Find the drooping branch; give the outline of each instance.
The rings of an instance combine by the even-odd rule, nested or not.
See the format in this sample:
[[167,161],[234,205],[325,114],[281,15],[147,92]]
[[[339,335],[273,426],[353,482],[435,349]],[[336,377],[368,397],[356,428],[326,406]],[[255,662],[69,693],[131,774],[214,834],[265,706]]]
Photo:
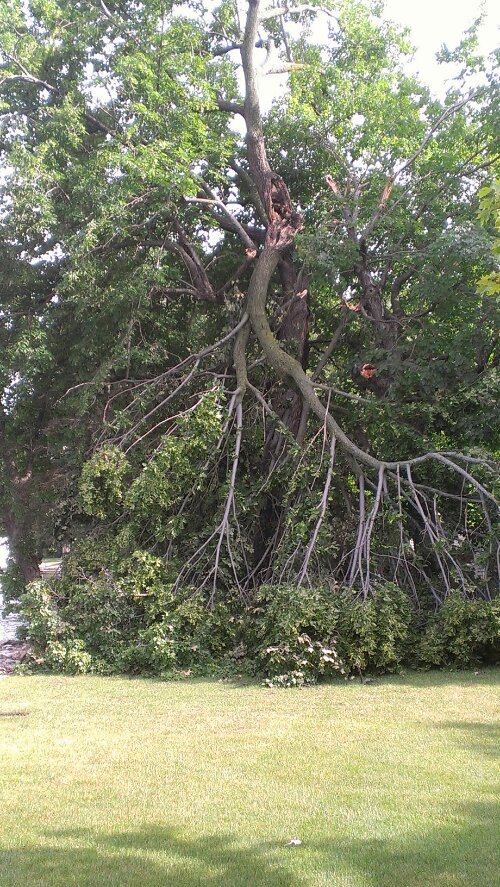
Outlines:
[[231,553],[231,548],[229,527],[231,510],[233,509],[241,446],[243,429],[243,413],[241,399],[241,394],[239,394],[235,412],[236,420],[236,433],[235,446],[232,466],[229,486],[222,520],[219,529],[219,534],[215,554],[214,565],[212,571],[213,577],[211,594],[209,600],[209,606],[213,606],[215,600],[219,567],[222,545],[225,537],[233,568],[233,573],[237,586],[240,587],[237,573]]
[[243,401],[247,386],[247,372],[245,352],[250,332],[248,316],[245,312],[238,326],[233,351],[233,361],[237,378],[237,389],[233,392],[228,409],[228,419],[221,438],[228,429],[233,412],[236,424],[235,444],[228,490],[226,495],[222,519],[216,528],[182,567],[177,577],[175,587],[178,587],[182,580],[191,575],[212,542],[216,539],[213,565],[199,586],[201,591],[211,579],[212,586],[209,598],[209,606],[214,607],[222,548],[225,541],[234,579],[239,592],[243,594],[231,547],[231,512],[236,520],[235,495],[243,433]]
[[315,393],[312,380],[306,374],[297,360],[291,355],[281,349],[269,325],[265,308],[269,284],[280,257],[281,245],[267,244],[257,262],[249,284],[248,299],[248,310],[253,328],[269,363],[280,378],[293,380],[308,407],[322,422],[326,420],[331,434],[335,436],[340,447],[369,468],[378,470],[380,461],[362,450],[347,437],[331,415],[326,416],[326,409]]
[[[376,458],[359,447],[350,440],[314,393],[313,382],[296,359],[281,348],[271,330],[265,308],[268,288],[284,250],[295,233],[291,224],[285,232],[282,224],[278,235],[269,230],[265,247],[254,269],[248,293],[248,308],[253,328],[269,363],[279,377],[295,384],[303,399],[303,415],[310,411],[327,426],[330,433],[347,455],[359,478],[360,492],[360,518],[359,533],[352,562],[351,581],[360,580],[363,593],[368,594],[372,580],[372,568],[370,551],[375,522],[381,510],[388,476],[397,471],[400,488],[399,471],[431,461],[444,463],[451,472],[459,475],[497,508],[494,497],[470,472],[462,468],[446,455],[431,452],[406,460],[391,462]],[[463,586],[463,573],[436,518],[424,509],[418,491],[422,485],[415,485],[412,478],[410,496],[421,519],[419,504],[424,513],[428,538],[436,552],[436,560],[443,579],[445,592],[450,591],[450,578],[446,563]],[[358,269],[370,317],[384,328],[391,320],[382,303],[381,288],[374,280],[367,262],[367,253],[360,250]],[[256,155],[250,171],[253,176],[258,175],[267,162],[258,106],[252,101],[250,122],[253,126],[252,138],[248,140],[249,152],[254,146]],[[392,305],[395,323],[400,312],[399,297],[400,290],[413,274],[413,268],[401,273],[394,283],[392,291]],[[354,219],[345,204],[345,221],[352,240],[360,247]],[[374,489],[375,497],[369,516],[365,516],[365,484]],[[376,487],[364,472],[376,472],[378,476]],[[388,188],[380,201],[382,213],[389,195]],[[255,82],[250,80],[250,97],[256,99]],[[393,341],[393,331],[387,330],[387,345]],[[410,568],[405,559],[410,585],[413,581]],[[446,553],[441,556],[438,545],[443,546]],[[256,75],[246,64],[252,78]],[[335,191],[333,179],[329,186]],[[314,539],[309,558],[316,543]],[[264,204],[269,214],[269,203]],[[333,348],[338,340],[334,337]],[[427,583],[432,591],[432,582]]]
[[332,436],[330,448],[330,456],[327,474],[320,502],[318,518],[308,545],[300,573],[298,579],[298,585],[301,585],[306,577],[311,556],[314,550],[319,534],[325,515],[328,502],[328,498],[332,479],[335,454],[335,447],[336,441]]
[[[344,452],[358,464],[377,473],[417,464],[434,459],[443,462],[459,473],[489,499],[495,502],[494,497],[468,472],[438,454],[428,453],[412,459],[390,462],[374,457],[355,444],[344,432],[316,394],[313,382],[296,359],[281,348],[270,327],[266,311],[267,296],[270,283],[284,250],[291,244],[302,223],[301,219],[294,213],[285,183],[272,171],[267,157],[259,101],[257,79],[254,61],[254,50],[259,20],[259,0],[249,0],[244,40],[241,50],[246,89],[245,104],[245,118],[247,126],[247,141],[250,173],[259,190],[270,221],[264,247],[256,263],[249,285],[247,307],[253,329],[269,363],[280,379],[292,380],[302,397],[305,406],[323,422]],[[431,138],[436,127],[458,109],[458,103],[443,115],[428,134],[427,141]],[[335,183],[332,179],[328,184],[335,192]],[[282,197],[283,203],[279,203],[278,196]],[[419,147],[424,149],[426,142]]]
[[[249,313],[244,312],[238,324],[223,337],[215,343],[186,358],[174,367],[152,380],[145,381],[134,386],[135,390],[139,392],[129,406],[122,411],[124,413],[133,406],[136,400],[144,396],[144,389],[148,387],[155,388],[165,383],[169,377],[175,376],[184,370],[188,370],[187,374],[180,381],[165,397],[144,415],[124,434],[119,439],[122,447],[133,437],[134,442],[128,446],[127,452],[156,430],[159,426],[157,425],[149,429],[137,439],[134,436],[145,422],[155,416],[185,388],[193,379],[203,360],[221,348],[231,340],[236,338],[235,352],[242,353],[242,358],[239,362],[239,366],[247,366],[244,362],[244,352],[249,332]],[[238,384],[241,388],[243,397],[245,387],[243,374],[240,369],[240,380]],[[113,396],[113,398],[119,397],[121,392]]]

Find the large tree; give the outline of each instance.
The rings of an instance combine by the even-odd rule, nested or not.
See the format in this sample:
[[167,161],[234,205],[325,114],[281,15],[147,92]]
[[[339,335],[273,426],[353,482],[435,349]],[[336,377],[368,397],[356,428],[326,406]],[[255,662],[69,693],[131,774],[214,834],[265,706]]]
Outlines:
[[[110,531],[123,554],[140,546],[163,555],[177,587],[194,583],[209,590],[208,598],[236,589],[243,596],[260,583],[336,578],[368,593],[380,577],[394,579],[417,595],[430,591],[437,602],[454,587],[489,594],[498,580],[497,507],[494,494],[498,429],[495,422],[499,353],[498,303],[476,283],[494,271],[490,232],[477,224],[476,192],[493,175],[498,159],[495,127],[496,91],[489,65],[475,55],[473,28],[453,57],[463,70],[441,102],[404,69],[409,49],[406,36],[380,19],[380,4],[352,2],[274,6],[254,0],[241,5],[155,2],[11,2],[1,18],[4,184],[2,235],[11,270],[3,298],[5,353],[2,455],[5,484],[3,521],[17,558],[14,534],[33,541],[27,559],[35,561],[45,540],[28,523],[58,476],[47,535],[70,512],[71,534]],[[288,84],[265,116],[259,98],[277,74],[288,74]],[[80,496],[89,517],[75,516],[74,485],[85,455],[94,454],[84,469]],[[31,498],[20,492],[29,462]],[[33,440],[49,440],[32,460]]]

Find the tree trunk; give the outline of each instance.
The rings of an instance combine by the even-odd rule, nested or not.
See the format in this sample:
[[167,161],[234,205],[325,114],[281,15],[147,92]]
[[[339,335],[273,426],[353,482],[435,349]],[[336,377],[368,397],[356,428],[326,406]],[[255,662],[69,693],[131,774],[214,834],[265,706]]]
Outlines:
[[36,549],[33,539],[33,535],[26,514],[19,518],[12,509],[5,516],[4,523],[7,535],[10,554],[16,565],[25,584],[41,577],[40,568],[40,554]]
[[24,474],[20,475],[5,435],[6,418],[2,411],[0,415],[0,478],[4,487],[2,506],[2,522],[8,541],[10,554],[17,566],[24,582],[26,584],[40,577],[39,563],[41,558],[36,539],[35,527],[40,521],[40,505],[33,507],[32,496],[33,473],[30,461]]

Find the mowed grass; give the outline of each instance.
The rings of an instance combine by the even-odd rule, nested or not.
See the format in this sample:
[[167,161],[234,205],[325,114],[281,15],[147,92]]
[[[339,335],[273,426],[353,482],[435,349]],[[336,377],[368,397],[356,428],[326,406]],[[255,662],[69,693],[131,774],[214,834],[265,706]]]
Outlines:
[[[119,678],[42,676],[10,677],[0,680],[0,823],[1,833],[0,884],[5,887],[234,887],[463,887],[494,887],[500,883],[499,822],[496,805],[498,669],[477,674],[409,674],[366,684],[341,682],[304,690],[267,690],[254,685],[191,680],[175,683]],[[301,846],[285,846],[293,837],[302,840]]]

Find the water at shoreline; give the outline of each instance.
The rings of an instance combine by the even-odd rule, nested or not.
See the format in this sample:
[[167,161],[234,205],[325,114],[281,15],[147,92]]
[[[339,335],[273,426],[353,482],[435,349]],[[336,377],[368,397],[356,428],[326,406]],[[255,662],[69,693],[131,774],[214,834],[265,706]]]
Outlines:
[[3,609],[3,598],[0,591],[0,644],[6,641],[15,640],[17,629],[20,624],[20,620],[17,614],[11,614],[7,616],[4,616]]

